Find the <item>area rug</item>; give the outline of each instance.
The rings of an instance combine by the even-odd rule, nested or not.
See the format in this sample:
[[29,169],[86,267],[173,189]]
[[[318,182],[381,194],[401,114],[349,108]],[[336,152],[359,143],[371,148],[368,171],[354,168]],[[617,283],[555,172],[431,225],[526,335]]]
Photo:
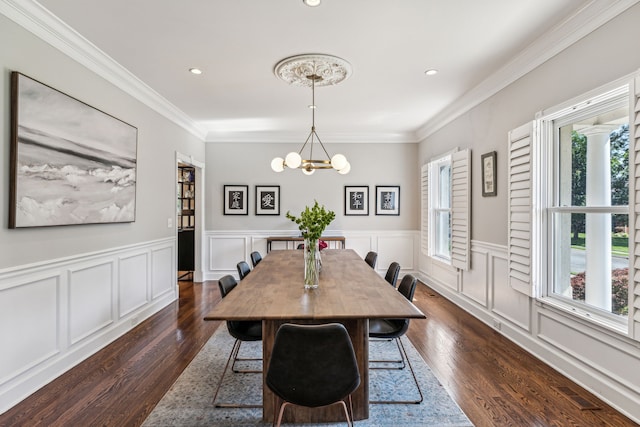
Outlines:
[[[226,326],[222,325],[180,376],[143,423],[143,427],[197,427],[202,426],[239,427],[266,427],[272,424],[262,422],[262,408],[215,408],[212,399],[234,340],[227,332]],[[403,343],[411,361],[425,399],[421,404],[370,404],[370,418],[354,422],[356,427],[459,427],[474,426],[448,394],[407,338],[403,337]],[[414,399],[419,395],[409,369],[399,370],[370,370],[370,400]],[[248,373],[235,373],[228,371],[216,401],[227,403],[262,404],[262,374]],[[398,349],[394,341],[371,341],[370,346],[370,359],[393,359],[399,357]],[[242,343],[240,357],[261,357],[261,342]],[[341,423],[303,424],[307,426],[329,427],[346,425],[346,421]],[[243,362],[242,369],[255,368],[255,362]]]

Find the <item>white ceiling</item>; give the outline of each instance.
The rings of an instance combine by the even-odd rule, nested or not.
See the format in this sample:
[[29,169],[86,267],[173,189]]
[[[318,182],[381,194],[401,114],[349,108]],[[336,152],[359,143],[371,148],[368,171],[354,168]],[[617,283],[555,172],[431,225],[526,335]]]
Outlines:
[[[309,8],[300,0],[40,0],[41,4],[177,108],[202,131],[207,141],[301,141],[307,136],[311,123],[311,90],[289,86],[274,76],[273,67],[283,58],[307,52],[336,55],[351,63],[353,75],[341,84],[316,89],[316,127],[323,142],[418,141],[446,119],[503,86],[553,54],[552,46],[561,48],[583,35],[576,28],[591,30],[602,23],[606,11],[632,1],[592,0],[323,0],[319,7]],[[192,66],[204,70],[200,77],[187,72]],[[438,68],[437,76],[424,76],[425,69]]]

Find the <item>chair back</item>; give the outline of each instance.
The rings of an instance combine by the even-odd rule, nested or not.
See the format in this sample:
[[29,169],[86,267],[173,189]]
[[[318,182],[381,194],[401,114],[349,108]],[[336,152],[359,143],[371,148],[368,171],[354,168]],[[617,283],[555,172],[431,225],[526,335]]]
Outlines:
[[249,264],[245,261],[241,261],[237,263],[237,269],[239,276],[240,280],[243,280],[251,271]]
[[389,266],[385,276],[385,280],[389,283],[395,288],[396,287],[396,283],[399,275],[400,269],[400,265],[396,262],[392,262]]
[[414,295],[417,285],[417,280],[414,276],[410,274],[406,274],[401,281],[398,287],[398,291],[406,298],[411,302],[413,299]]
[[360,385],[360,376],[352,343],[345,327],[338,323],[316,325],[284,324],[278,329],[273,346],[271,358],[265,380],[268,387],[283,400],[300,406],[315,407],[328,405],[339,401],[350,395]]
[[237,282],[235,278],[231,275],[225,275],[218,280],[218,284],[221,296],[223,298],[237,286]]
[[364,259],[367,264],[372,268],[375,269],[376,264],[378,255],[377,252],[371,251],[369,252],[368,252]]
[[256,267],[262,259],[261,254],[257,251],[255,251],[250,254],[251,262],[252,260],[253,267]]

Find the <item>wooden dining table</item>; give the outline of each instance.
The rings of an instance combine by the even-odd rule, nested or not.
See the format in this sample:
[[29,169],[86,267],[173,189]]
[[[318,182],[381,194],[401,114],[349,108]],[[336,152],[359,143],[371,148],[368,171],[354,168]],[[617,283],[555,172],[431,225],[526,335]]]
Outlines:
[[[318,289],[305,289],[303,283],[303,250],[273,250],[219,303],[205,316],[205,320],[261,320],[263,328],[263,419],[271,422],[275,410],[272,393],[265,384],[264,379],[269,362],[275,334],[282,323],[312,324],[338,322],[346,326],[352,341],[361,377],[361,384],[352,395],[355,420],[367,419],[369,415],[369,337],[368,320],[372,318],[425,318],[424,314],[379,275],[352,249],[328,249],[321,252],[322,265]],[[339,404],[320,408],[289,407],[285,413],[285,421],[295,423],[340,421],[345,419]]]

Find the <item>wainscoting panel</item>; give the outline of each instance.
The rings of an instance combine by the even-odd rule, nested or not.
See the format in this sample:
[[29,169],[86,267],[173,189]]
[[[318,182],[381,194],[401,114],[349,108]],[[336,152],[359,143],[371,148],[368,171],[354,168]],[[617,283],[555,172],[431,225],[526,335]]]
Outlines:
[[178,298],[177,280],[176,237],[139,244],[0,270],[0,335],[3,339],[0,354],[0,414],[49,382],[130,330],[141,321],[149,317]]
[[[209,231],[205,233],[207,245],[204,249],[209,268],[204,272],[204,280],[215,280],[226,274],[231,274],[237,277],[236,263],[243,259],[248,260],[248,254],[254,250],[259,250],[266,257],[266,240],[267,236],[298,235],[294,232],[286,233],[275,230],[239,230],[235,231]],[[379,253],[377,270],[380,274],[384,274],[388,266],[394,260],[401,264],[402,274],[415,273],[417,264],[417,255],[416,251],[419,233],[415,231],[348,231],[332,230],[331,235],[338,235],[345,236],[347,248],[356,250],[363,258],[370,249]],[[295,249],[296,245],[276,242],[272,244],[272,249]]]
[[77,269],[69,269],[69,341],[72,345],[93,334],[112,323],[114,319],[114,288],[114,260],[87,266]]
[[414,237],[416,236],[412,234],[399,234],[393,235],[377,235],[378,259],[378,264],[377,269],[381,272],[385,271],[392,262],[398,262],[401,267],[401,273],[399,279],[401,279],[402,275],[416,270]]
[[139,253],[124,257],[120,257],[119,262],[119,318],[127,315],[137,309],[145,305],[149,300],[149,253]]
[[462,294],[484,307],[487,307],[488,284],[488,280],[490,273],[489,263],[491,259],[487,250],[473,248],[470,253],[472,270],[462,271],[461,290]]
[[154,300],[166,294],[174,292],[176,287],[177,254],[175,246],[152,249],[151,254],[152,263],[151,270],[151,295]]
[[538,317],[538,335],[540,339],[585,365],[591,370],[597,372],[597,377],[612,379],[610,386],[626,394],[634,393],[639,405],[638,384],[640,384],[640,370],[628,368],[638,365],[640,357],[636,344],[629,340],[625,343],[605,332],[585,328],[584,324],[560,314],[552,312],[541,312]]
[[531,299],[526,295],[513,289],[508,282],[508,261],[505,253],[496,253],[492,258],[492,272],[491,283],[494,285],[491,287],[492,307],[492,311],[497,314],[500,318],[505,319],[527,332],[531,332]]
[[208,254],[208,263],[204,272],[205,280],[210,280],[217,279],[227,274],[234,274],[237,279],[237,271],[236,266],[239,261],[244,260],[248,260],[248,254],[253,250],[248,243],[252,240],[250,235],[233,235],[226,233],[223,235],[212,235],[210,232],[205,234],[209,237],[205,240],[208,244],[205,250],[205,254]]
[[[55,272],[50,277],[24,277],[25,281],[16,281],[12,287],[7,287],[10,281],[3,281],[0,291],[0,335],[3,341],[2,348],[0,352],[0,384],[3,384],[59,353],[60,349],[60,332],[57,326],[60,322],[60,275]],[[37,341],[28,337],[38,337]]]

